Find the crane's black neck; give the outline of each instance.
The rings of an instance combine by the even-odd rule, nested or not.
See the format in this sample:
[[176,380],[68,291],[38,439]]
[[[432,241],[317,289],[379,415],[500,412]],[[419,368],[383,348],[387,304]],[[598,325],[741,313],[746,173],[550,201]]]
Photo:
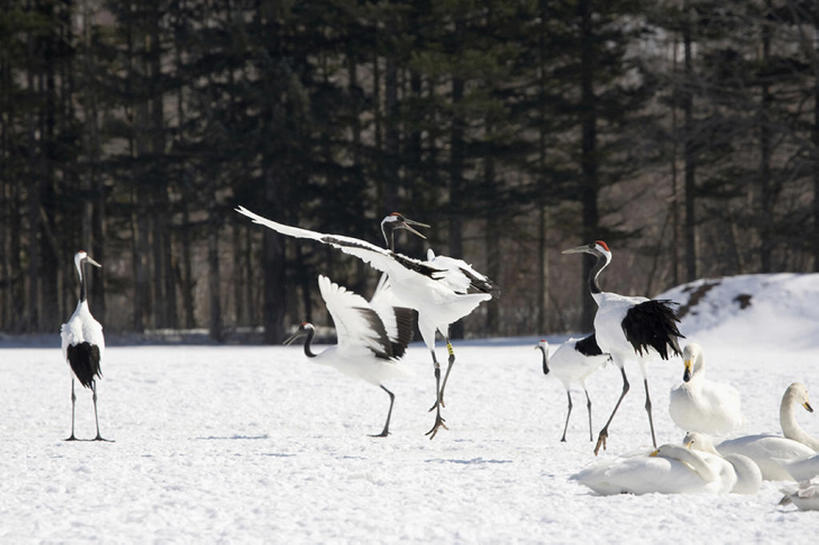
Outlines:
[[588,279],[590,292],[593,294],[600,294],[602,291],[598,283],[598,277],[600,273],[608,264],[609,260],[605,255],[600,254],[596,256],[596,262],[590,270]]
[[316,357],[318,354],[313,353],[311,349],[311,343],[313,339],[315,332],[314,328],[308,328],[307,333],[304,344],[304,352],[307,357],[312,358]]
[[87,297],[86,277],[85,270],[85,263],[86,262],[82,261],[79,266],[80,280],[80,302],[86,301]]
[[394,247],[395,245],[394,241],[394,237],[395,229],[391,227],[389,229],[389,236],[387,233],[387,223],[382,221],[381,229],[385,240],[385,244],[389,247],[390,251],[395,251]]
[[537,348],[539,348],[542,353],[542,367],[544,375],[548,375],[549,371],[548,362],[547,352],[545,347],[541,345],[538,345]]

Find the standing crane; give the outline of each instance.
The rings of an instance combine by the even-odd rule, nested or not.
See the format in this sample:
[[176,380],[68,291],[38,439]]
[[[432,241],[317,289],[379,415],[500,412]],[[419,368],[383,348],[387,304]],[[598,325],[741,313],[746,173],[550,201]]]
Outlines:
[[366,381],[381,388],[389,395],[390,403],[388,414],[382,432],[372,437],[387,437],[395,395],[382,384],[387,380],[405,375],[405,371],[398,365],[398,361],[402,358],[411,339],[415,325],[415,311],[409,308],[397,307],[380,308],[369,303],[362,297],[330,281],[326,276],[320,275],[318,279],[319,289],[336,328],[338,343],[317,354],[312,352],[311,343],[315,333],[314,325],[304,321],[294,335],[283,342],[288,345],[305,334],[304,353],[312,361],[333,367],[343,374]]
[[624,368],[626,359],[636,357],[642,373],[646,396],[645,407],[648,416],[653,446],[657,446],[653,424],[652,407],[645,367],[645,360],[652,352],[657,354],[664,360],[669,359],[669,353],[681,355],[678,339],[683,337],[675,323],[679,321],[669,300],[655,300],[637,296],[626,296],[601,290],[598,283],[598,275],[611,262],[612,254],[607,244],[600,239],[589,244],[566,250],[562,254],[589,253],[597,259],[589,274],[588,280],[590,292],[598,307],[594,320],[594,326],[597,343],[603,352],[609,353],[621,372],[623,383],[622,392],[607,422],[600,432],[594,451],[596,456],[601,446],[605,449],[609,425],[629,389],[629,384]]
[[66,440],[71,441],[76,440],[74,429],[76,395],[75,393],[75,377],[83,387],[91,389],[96,427],[96,441],[109,441],[100,436],[97,407],[96,378],[102,376],[101,367],[105,346],[101,324],[90,313],[87,296],[85,265],[102,266],[83,251],[78,251],[73,258],[80,279],[80,297],[75,310],[67,322],[61,325],[61,343],[63,356],[70,366],[71,380],[71,398],[72,406],[71,435]]

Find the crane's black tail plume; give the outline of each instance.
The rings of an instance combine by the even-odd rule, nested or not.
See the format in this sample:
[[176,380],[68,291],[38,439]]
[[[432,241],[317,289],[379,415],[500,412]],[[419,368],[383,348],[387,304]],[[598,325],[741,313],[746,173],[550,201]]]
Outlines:
[[638,304],[629,309],[621,324],[626,337],[633,347],[636,353],[642,356],[647,353],[649,348],[654,348],[663,360],[667,360],[669,356],[669,349],[678,356],[682,354],[678,341],[679,338],[685,338],[680,332],[677,326],[679,320],[673,307],[676,303],[669,300],[650,300]]

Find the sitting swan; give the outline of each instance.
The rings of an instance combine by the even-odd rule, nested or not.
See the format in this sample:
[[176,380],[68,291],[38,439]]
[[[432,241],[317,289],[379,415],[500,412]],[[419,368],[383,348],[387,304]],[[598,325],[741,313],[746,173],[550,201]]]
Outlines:
[[684,444],[690,448],[700,451],[707,460],[712,456],[728,462],[729,467],[723,467],[724,474],[722,478],[732,480],[734,484],[731,489],[731,493],[751,495],[758,492],[762,481],[762,474],[758,465],[748,457],[740,454],[729,454],[722,456],[716,450],[710,438],[706,435],[695,432],[688,432],[684,439]]
[[807,411],[814,412],[808,400],[807,389],[800,383],[793,383],[787,388],[780,405],[780,423],[785,437],[770,435],[752,435],[724,441],[715,448],[722,455],[733,454],[742,454],[752,459],[760,467],[764,480],[791,480],[792,477],[784,465],[790,462],[815,455],[819,442],[804,431],[796,420],[794,410],[796,406],[801,404]]
[[672,494],[677,493],[727,493],[733,486],[732,480],[724,478],[727,471],[717,463],[707,461],[702,453],[679,445],[665,444],[649,454],[641,454],[597,462],[575,474],[571,478],[590,488],[595,492],[602,495],[625,493],[639,494],[652,493]]
[[743,421],[739,391],[729,385],[713,382],[706,379],[702,348],[696,343],[690,343],[684,348],[683,357],[685,368],[682,384],[672,390],[670,395],[669,410],[672,420],[686,432],[696,432],[713,435],[725,435],[739,428]]

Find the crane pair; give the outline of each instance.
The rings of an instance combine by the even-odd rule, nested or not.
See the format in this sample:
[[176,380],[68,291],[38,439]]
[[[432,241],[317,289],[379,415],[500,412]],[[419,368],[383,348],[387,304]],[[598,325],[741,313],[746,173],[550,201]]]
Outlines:
[[[402,309],[411,309],[417,312],[418,329],[432,357],[436,386],[436,399],[431,409],[436,411],[434,425],[427,433],[433,439],[441,427],[447,428],[441,413],[444,391],[455,357],[449,335],[449,325],[471,313],[481,302],[490,300],[495,287],[492,281],[462,260],[446,256],[437,256],[429,249],[425,262],[394,251],[395,233],[402,229],[425,238],[415,227],[430,227],[406,218],[397,212],[389,215],[380,223],[387,248],[382,248],[363,240],[347,236],[322,233],[279,223],[256,214],[241,206],[235,210],[257,223],[287,236],[314,240],[333,247],[360,259],[383,273],[373,299],[365,306],[362,299],[320,277],[319,284],[322,295],[335,323],[338,335],[338,346],[311,357],[337,367],[343,372],[357,376],[378,385],[390,395],[391,404],[384,430],[379,436],[387,436],[394,395],[380,382],[378,369],[394,364],[401,355],[380,350],[392,342],[402,355],[409,339],[401,336],[401,328],[395,328],[392,336],[385,322]],[[442,381],[440,365],[435,352],[436,331],[445,338],[449,356],[447,371]],[[309,351],[312,328],[311,324],[303,324],[297,334],[306,335],[305,351]],[[356,312],[368,314],[369,320],[354,319]],[[351,359],[358,361],[359,369],[350,370]],[[380,339],[375,345],[365,339]]]

